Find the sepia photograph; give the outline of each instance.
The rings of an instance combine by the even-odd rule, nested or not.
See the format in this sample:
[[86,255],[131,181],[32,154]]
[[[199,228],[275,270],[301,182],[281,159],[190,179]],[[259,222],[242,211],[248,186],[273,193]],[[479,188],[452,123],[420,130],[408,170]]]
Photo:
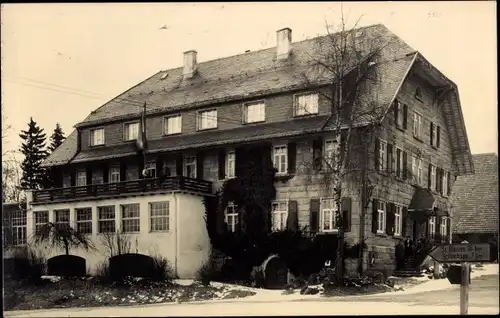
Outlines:
[[320,2],[251,2],[1,3],[2,246],[3,310],[4,317],[91,317],[377,315],[500,315],[499,246],[497,22],[496,1],[328,1]]

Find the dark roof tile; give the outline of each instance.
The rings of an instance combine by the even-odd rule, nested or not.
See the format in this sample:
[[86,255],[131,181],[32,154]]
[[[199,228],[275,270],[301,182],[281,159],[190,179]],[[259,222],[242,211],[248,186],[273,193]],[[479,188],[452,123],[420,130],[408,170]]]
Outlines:
[[473,155],[475,174],[459,176],[454,183],[451,197],[453,208],[453,233],[490,233],[494,232],[498,233],[499,228],[498,173],[498,155],[494,153],[487,153]]

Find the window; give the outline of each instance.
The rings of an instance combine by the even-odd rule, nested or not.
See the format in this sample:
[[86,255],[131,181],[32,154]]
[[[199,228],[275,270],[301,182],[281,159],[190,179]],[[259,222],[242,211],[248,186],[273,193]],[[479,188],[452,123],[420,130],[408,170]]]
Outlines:
[[76,214],[76,227],[77,231],[83,234],[91,234],[92,232],[92,208],[77,208],[76,210],[75,208]]
[[115,224],[115,207],[113,206],[101,206],[103,207],[98,207],[98,232],[101,233],[113,233],[116,231]]
[[422,159],[419,158],[415,155],[413,155],[412,158],[412,171],[415,182],[419,185],[423,184],[422,183]]
[[430,131],[430,136],[431,146],[436,147],[437,149],[438,145],[438,141],[437,134],[438,136],[437,129],[438,131],[438,126],[431,122]]
[[86,171],[82,170],[76,172],[76,186],[83,186],[87,185],[87,176]]
[[62,181],[63,185],[62,183],[63,188],[67,188],[71,187],[71,175],[67,173],[64,173],[63,175],[63,179]]
[[394,229],[394,235],[397,236],[402,236],[402,231],[403,231],[402,227],[403,213],[403,207],[398,205],[395,205],[395,210]]
[[225,221],[228,227],[228,231],[235,232],[237,224],[238,224],[238,215],[237,208],[233,203],[229,203],[225,210]]
[[109,174],[108,179],[109,183],[115,183],[120,182],[120,168],[118,167],[113,167],[109,169],[108,174]]
[[440,230],[441,237],[443,241],[446,241],[446,238],[448,234],[447,232],[447,228],[448,218],[446,217],[441,217]]
[[449,180],[448,179],[448,175],[446,171],[442,170],[442,193],[444,196],[448,194],[448,184]]
[[320,217],[321,231],[326,232],[333,231],[337,231],[336,224],[336,214],[338,210],[336,206],[334,198],[327,198],[325,199],[321,199],[320,208],[321,214],[320,212]]
[[244,123],[250,123],[261,122],[265,121],[265,103],[263,102],[257,102],[255,103],[247,104],[243,107],[245,107],[244,118]]
[[92,172],[92,184],[103,184],[104,180],[103,178],[103,174],[101,170],[97,170]]
[[414,121],[413,132],[413,136],[419,139],[422,139],[423,133],[423,119],[422,115],[421,115],[416,112],[414,114]]
[[36,211],[34,212],[35,226],[35,232],[39,233],[42,227],[49,222],[49,212],[47,211]]
[[317,93],[311,93],[309,94],[296,95],[295,98],[295,116],[301,116],[306,115],[317,114],[318,112],[318,102],[319,98]]
[[324,149],[325,156],[325,160],[327,163],[327,169],[335,170],[337,168],[337,164],[336,159],[337,161],[338,148],[339,146],[336,140],[325,140]]
[[396,176],[402,179],[404,174],[404,163],[403,158],[404,158],[403,154],[403,150],[400,148],[396,148]]
[[236,177],[235,176],[235,152],[233,151],[229,151],[226,153],[225,160],[225,178],[227,179]]
[[382,201],[378,201],[377,214],[377,233],[384,233],[386,229],[386,203]]
[[273,202],[271,206],[272,208],[271,214],[272,224],[272,229],[273,231],[277,231],[286,229],[286,223],[288,212],[288,204],[287,200],[282,202]]
[[431,170],[430,173],[430,190],[436,190],[437,188],[437,179],[436,166],[434,165],[430,165]]
[[182,130],[182,119],[181,115],[178,115],[174,116],[164,117],[164,133],[165,135],[180,134]]
[[145,167],[144,167],[147,173],[147,177],[152,178],[156,178],[157,174],[156,169],[156,161],[150,161],[145,164]]
[[422,101],[422,97],[421,90],[419,87],[416,87],[415,94],[416,95],[414,95],[417,100]]
[[277,170],[277,174],[286,174],[287,172],[288,157],[287,154],[287,148],[286,144],[281,146],[275,146],[273,150],[273,162],[274,166]]
[[404,109],[404,104],[398,101],[396,101],[397,113],[397,121],[396,123],[397,127],[402,128],[404,127],[404,114],[405,116]]
[[27,244],[27,215],[25,210],[15,210],[12,215],[12,237],[13,241],[12,243],[14,246]]
[[167,160],[163,163],[164,175],[164,176],[169,177],[173,177],[177,176],[177,168],[176,161],[174,160]]
[[70,211],[69,209],[65,209],[63,210],[54,210],[54,223],[57,225],[62,225],[69,226],[70,222]]
[[138,138],[139,134],[139,124],[138,122],[135,122],[131,123],[125,123],[124,126],[124,140],[126,141],[135,140]]
[[436,218],[435,216],[431,216],[429,219],[428,223],[429,227],[429,236],[430,238],[434,237],[434,236],[436,232]]
[[198,114],[198,130],[202,130],[209,129],[217,128],[217,110],[210,110],[206,111],[200,111]]
[[382,172],[385,171],[387,163],[387,142],[380,140],[379,150],[378,159],[378,170]]
[[196,156],[188,156],[184,157],[184,176],[190,178],[196,178]]
[[153,202],[149,204],[150,214],[150,232],[169,232],[169,202],[165,201],[166,202]]
[[91,130],[90,135],[90,146],[93,146],[104,145],[105,141],[104,128],[97,128],[99,129],[95,129]]
[[140,232],[140,204],[128,204],[126,205],[122,205],[121,208],[122,216],[121,214],[122,220],[122,231],[125,233],[136,232]]

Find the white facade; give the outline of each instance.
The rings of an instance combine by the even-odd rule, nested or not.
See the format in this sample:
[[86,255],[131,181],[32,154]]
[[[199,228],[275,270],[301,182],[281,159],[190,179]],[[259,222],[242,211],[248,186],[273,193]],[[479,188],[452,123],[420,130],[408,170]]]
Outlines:
[[[28,193],[27,229],[28,237],[34,232],[35,228],[34,212],[41,211],[48,211],[49,222],[55,222],[55,210],[64,209],[70,209],[70,225],[76,229],[76,208],[92,208],[92,232],[90,236],[96,251],[85,251],[79,248],[70,248],[70,254],[80,256],[86,259],[87,270],[89,274],[95,273],[96,267],[108,258],[109,254],[102,242],[103,234],[98,234],[98,207],[115,206],[115,229],[122,229],[122,219],[121,206],[127,204],[139,204],[140,231],[128,234],[131,243],[130,252],[144,254],[149,256],[160,255],[167,258],[170,264],[179,278],[194,278],[198,269],[209,258],[211,247],[204,219],[205,210],[203,202],[203,197],[179,192],[171,192],[162,194],[151,194],[118,198],[43,204],[31,204],[32,194]],[[168,230],[152,232],[150,226],[150,205],[154,202],[168,202]],[[59,255],[64,254],[64,250],[57,250],[51,249],[45,253],[48,258]]]

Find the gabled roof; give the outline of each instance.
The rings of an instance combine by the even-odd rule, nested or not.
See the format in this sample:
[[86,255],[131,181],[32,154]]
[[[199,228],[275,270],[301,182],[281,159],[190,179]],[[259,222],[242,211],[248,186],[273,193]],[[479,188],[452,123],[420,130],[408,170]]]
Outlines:
[[47,167],[61,165],[68,163],[77,153],[77,139],[78,137],[77,130],[74,130],[63,142],[60,146],[55,149],[42,163],[42,167]]
[[[159,72],[103,105],[94,111],[76,126],[99,124],[113,120],[118,120],[133,116],[139,117],[143,104],[147,102],[147,114],[172,111],[233,100],[237,100],[300,88],[305,86],[303,73],[311,71],[310,62],[312,57],[325,56],[324,50],[331,50],[331,43],[330,36],[326,35],[298,42],[292,43],[292,52],[289,58],[285,60],[276,60],[276,47],[199,63],[197,67],[197,74],[191,79],[183,79],[183,71],[182,67]],[[383,50],[384,59],[388,61],[403,57],[414,50],[407,45],[381,24],[377,24],[357,29],[357,41],[362,42],[374,38],[387,46]],[[316,74],[315,79],[320,75]]]
[[461,234],[470,233],[498,233],[499,229],[499,209],[498,164],[498,155],[494,153],[487,153],[473,155],[475,174],[460,176],[457,178],[453,186],[451,199],[453,207],[453,233]]

